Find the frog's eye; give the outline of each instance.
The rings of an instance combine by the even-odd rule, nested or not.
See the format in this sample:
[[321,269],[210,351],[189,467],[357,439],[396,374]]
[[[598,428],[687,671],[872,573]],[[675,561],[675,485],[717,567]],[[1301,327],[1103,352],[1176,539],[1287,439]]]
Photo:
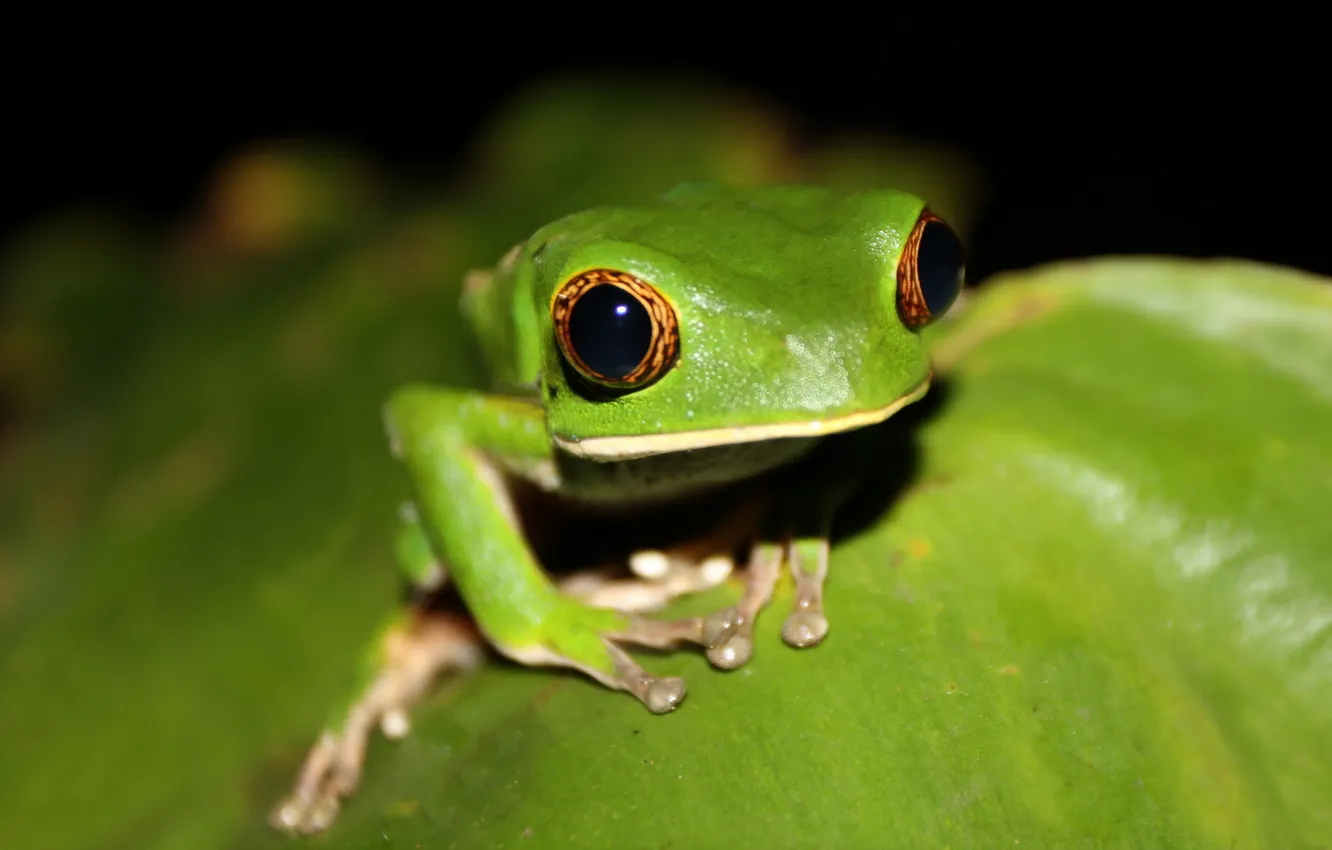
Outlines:
[[627,273],[606,269],[596,269],[580,273],[566,282],[557,293],[551,306],[557,341],[565,360],[586,379],[607,388],[626,390],[639,389],[657,380],[675,364],[679,350],[679,329],[676,311],[665,296],[648,283]]
[[897,270],[897,311],[902,322],[912,330],[922,328],[943,315],[952,305],[963,286],[965,274],[965,253],[959,238],[944,221],[928,210],[924,210],[907,239]]

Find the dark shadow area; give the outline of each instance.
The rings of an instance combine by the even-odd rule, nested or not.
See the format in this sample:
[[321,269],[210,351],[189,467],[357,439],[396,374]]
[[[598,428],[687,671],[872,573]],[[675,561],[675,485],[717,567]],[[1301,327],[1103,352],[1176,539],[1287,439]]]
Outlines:
[[946,377],[936,376],[928,393],[920,401],[908,406],[866,434],[868,450],[860,453],[858,474],[862,486],[836,515],[832,537],[834,545],[857,536],[883,519],[912,489],[927,484],[920,479],[921,455],[917,437],[921,430],[947,406],[951,390],[950,382]]
[[1069,21],[1003,22],[945,7],[893,5],[763,16],[761,38],[747,15],[693,14],[679,6],[644,24],[623,9],[470,5],[462,21],[418,20],[360,9],[327,10],[317,18],[269,6],[261,16],[185,14],[164,34],[150,15],[88,8],[75,17],[39,4],[26,4],[0,24],[0,68],[7,88],[0,174],[0,235],[72,204],[90,202],[169,221],[192,207],[207,176],[223,160],[256,141],[278,138],[322,139],[357,150],[407,182],[462,172],[481,130],[504,104],[537,83],[572,74],[597,73],[619,81],[642,75],[744,90],[792,115],[803,138],[812,141],[852,130],[960,150],[980,164],[985,202],[970,242],[975,279],[1051,259],[1092,254],[1157,252],[1244,256],[1332,273],[1332,250],[1326,241],[1328,172],[1321,127],[1332,79],[1325,70],[1326,30],[1308,13],[1274,7],[1243,14],[1208,13],[1204,38],[1194,17],[1177,33],[1159,19],[1147,26],[1135,15],[1099,17],[1093,31]]
[[[851,539],[880,522],[911,489],[931,483],[920,480],[921,457],[916,435],[949,404],[950,381],[938,376],[926,396],[879,425],[827,439],[802,459],[756,478],[699,495],[636,506],[612,503],[600,506],[574,503],[515,479],[510,482],[530,542],[542,568],[558,579],[593,570],[611,579],[633,578],[627,565],[630,554],[644,550],[665,550],[692,543],[713,533],[731,512],[756,500],[809,491],[823,478],[851,475],[857,483],[854,492],[835,515],[832,537],[833,545]],[[771,515],[756,510],[748,525],[738,527],[736,544],[722,547],[734,557],[738,569],[743,567],[749,541],[779,529],[764,524]],[[426,604],[431,610],[465,613],[462,601],[451,586],[439,592],[422,594],[408,588],[405,592],[406,601]]]

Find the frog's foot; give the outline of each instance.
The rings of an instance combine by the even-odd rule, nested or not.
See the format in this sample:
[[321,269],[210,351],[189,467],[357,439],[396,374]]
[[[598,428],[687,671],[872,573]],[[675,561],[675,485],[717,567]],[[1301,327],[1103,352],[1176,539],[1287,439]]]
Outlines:
[[[612,689],[629,692],[654,713],[667,713],[677,707],[686,695],[686,683],[678,677],[657,677],[640,667],[622,647],[628,645],[667,650],[686,644],[707,647],[739,644],[749,640],[748,620],[736,610],[756,611],[764,600],[752,591],[737,608],[727,609],[727,614],[669,620],[659,620],[621,610],[593,607],[580,600],[566,599],[564,610],[547,619],[546,633],[541,639],[529,645],[508,646],[497,642],[496,649],[519,663],[531,666],[553,666],[575,669]],[[767,583],[769,593],[780,567],[779,548],[774,558],[764,559],[773,577]]]
[[596,680],[610,689],[626,691],[635,697],[653,714],[663,714],[674,710],[684,699],[687,689],[683,679],[676,677],[656,677],[644,670],[610,637],[593,634],[579,635],[579,639],[525,647],[500,647],[500,651],[521,664],[532,666],[551,666],[575,669]]
[[800,648],[815,646],[823,640],[829,629],[829,623],[823,612],[822,596],[824,582],[828,572],[829,542],[826,538],[806,538],[793,541],[788,552],[788,565],[795,582],[795,603],[783,626],[782,633],[783,640],[790,646]]
[[401,738],[409,732],[408,710],[441,671],[466,669],[476,666],[484,656],[484,642],[468,622],[457,616],[417,613],[408,622],[389,631],[382,641],[383,665],[347,713],[339,730],[326,730],[306,758],[291,794],[270,813],[270,825],[284,831],[308,834],[324,830],[334,819],[342,801],[358,784],[367,744],[376,724],[388,738]]
[[747,571],[745,591],[737,604],[700,619],[700,643],[705,647],[708,659],[716,667],[723,669],[736,669],[749,661],[753,653],[753,627],[758,614],[768,603],[779,578],[786,547],[781,543],[759,542],[751,549]]
[[664,624],[661,631],[675,636],[688,635],[686,639],[705,646],[708,659],[716,668],[736,669],[749,661],[753,653],[753,628],[758,614],[769,602],[785,560],[795,581],[795,602],[782,630],[783,639],[788,645],[799,648],[815,646],[823,640],[830,628],[822,607],[822,588],[828,569],[829,545],[826,538],[798,538],[787,543],[760,542],[754,545],[750,553],[745,592],[737,605],[723,609],[707,617]]
[[685,683],[677,678],[658,678],[644,671],[619,645],[628,644],[657,649],[674,649],[683,643],[703,647],[714,666],[730,670],[745,664],[753,654],[753,625],[758,612],[768,603],[779,576],[787,547],[785,543],[760,543],[751,545],[744,593],[739,603],[709,615],[661,621],[636,614],[657,610],[676,598],[723,584],[735,569],[732,553],[753,526],[765,503],[755,500],[739,505],[711,535],[665,551],[649,550],[633,553],[629,565],[639,580],[611,580],[590,571],[566,578],[560,589],[586,607],[578,618],[613,617],[615,622],[600,627],[584,625],[568,634],[589,636],[576,641],[548,642],[530,648],[500,649],[520,663],[572,667],[611,688],[630,692],[655,714],[673,710],[685,697]]
[[689,560],[688,552],[644,550],[631,555],[630,566],[639,579],[613,579],[600,572],[587,572],[570,575],[559,584],[563,592],[593,606],[637,613],[659,610],[677,598],[710,589],[724,583],[734,570],[734,559],[728,554],[711,554],[696,562]]
[[[711,664],[722,669],[736,669],[749,661],[753,653],[753,629],[757,615],[768,603],[779,577],[787,546],[777,543],[758,543],[751,548],[743,596],[738,603],[708,615],[671,620],[656,620],[643,617],[629,617],[624,626],[608,636],[619,641],[657,649],[671,649],[683,643],[703,647]],[[631,590],[645,600],[657,593],[661,597],[650,601],[663,603],[673,597],[668,583],[658,584],[645,580],[641,582],[611,583],[607,585],[622,603]],[[706,562],[692,568],[693,579],[680,579],[681,584],[689,581],[710,586],[726,579],[719,560],[713,568]],[[606,594],[594,591],[583,598],[598,599],[598,604],[609,600]]]

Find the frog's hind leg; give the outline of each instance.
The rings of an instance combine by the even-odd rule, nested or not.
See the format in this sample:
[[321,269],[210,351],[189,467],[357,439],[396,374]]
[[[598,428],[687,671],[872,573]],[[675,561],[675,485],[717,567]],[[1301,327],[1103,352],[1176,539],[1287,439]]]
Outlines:
[[677,598],[710,589],[724,583],[733,570],[733,559],[719,557],[700,564],[672,564],[667,572],[659,576],[631,579],[618,578],[608,575],[606,570],[592,570],[574,573],[559,581],[558,586],[562,592],[591,606],[602,608],[610,608],[633,613],[645,613],[658,611]]
[[[783,544],[759,543],[752,547],[746,574],[745,590],[740,602],[709,615],[667,620],[631,616],[625,626],[606,636],[618,641],[656,649],[671,649],[683,643],[702,647],[715,667],[733,669],[747,663],[753,652],[752,631],[755,618],[770,599],[779,576],[785,550]],[[655,611],[680,594],[670,584],[647,579],[639,580],[608,581],[595,573],[572,576],[562,588],[577,598],[595,606],[614,606],[626,612]],[[696,583],[694,589],[713,586],[725,578],[714,582],[706,563],[693,566],[682,581]],[[616,649],[617,664],[628,671],[633,662]]]
[[336,816],[342,799],[354,791],[359,781],[367,745],[376,725],[389,738],[401,738],[409,732],[408,710],[442,671],[467,669],[476,666],[484,656],[482,640],[464,617],[415,611],[389,625],[381,635],[373,661],[375,671],[358,697],[327,727],[305,759],[292,792],[271,812],[270,823],[281,830],[312,834],[327,827]]
[[665,621],[637,618],[613,637],[625,642],[664,650],[683,643],[703,647],[714,666],[728,670],[741,666],[753,655],[752,631],[755,618],[771,598],[786,550],[784,543],[753,542],[770,499],[754,493],[734,505],[708,535],[666,549],[635,551],[628,561],[638,580],[612,580],[593,573],[578,574],[567,579],[562,589],[589,604],[637,613],[657,611],[676,598],[720,586],[734,572],[736,551],[747,547],[749,552],[743,596],[738,603],[707,616]]
[[352,701],[336,712],[307,756],[290,795],[269,815],[272,825],[287,832],[312,833],[326,828],[335,817],[342,801],[358,784],[367,745],[376,725],[387,738],[403,738],[411,728],[407,712],[442,672],[474,668],[485,656],[485,643],[473,624],[461,614],[428,610],[426,599],[446,586],[447,573],[432,553],[412,508],[406,505],[396,547],[399,562],[412,583],[413,594],[418,601],[390,619],[371,646],[359,672],[361,685]]
[[715,588],[726,582],[735,570],[735,555],[753,536],[756,525],[766,506],[766,500],[760,494],[749,494],[747,498],[738,499],[708,533],[663,548],[638,550],[628,556],[628,566],[636,579],[613,578],[596,571],[577,573],[566,578],[560,584],[561,590],[591,605],[636,613],[656,612],[676,599]]

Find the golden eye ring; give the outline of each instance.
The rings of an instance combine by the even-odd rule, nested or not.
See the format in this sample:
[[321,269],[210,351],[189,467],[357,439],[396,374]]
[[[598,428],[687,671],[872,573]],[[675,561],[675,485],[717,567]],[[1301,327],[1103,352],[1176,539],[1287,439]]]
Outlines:
[[965,252],[960,240],[944,220],[927,209],[921,214],[906,241],[897,268],[896,308],[903,325],[913,330],[921,329],[944,315],[956,300],[965,280]]
[[559,288],[552,302],[552,317],[559,349],[566,362],[585,379],[603,387],[621,390],[641,389],[658,380],[676,364],[680,349],[679,321],[675,308],[664,295],[649,283],[629,273],[610,269],[598,268],[582,272],[572,277]]

